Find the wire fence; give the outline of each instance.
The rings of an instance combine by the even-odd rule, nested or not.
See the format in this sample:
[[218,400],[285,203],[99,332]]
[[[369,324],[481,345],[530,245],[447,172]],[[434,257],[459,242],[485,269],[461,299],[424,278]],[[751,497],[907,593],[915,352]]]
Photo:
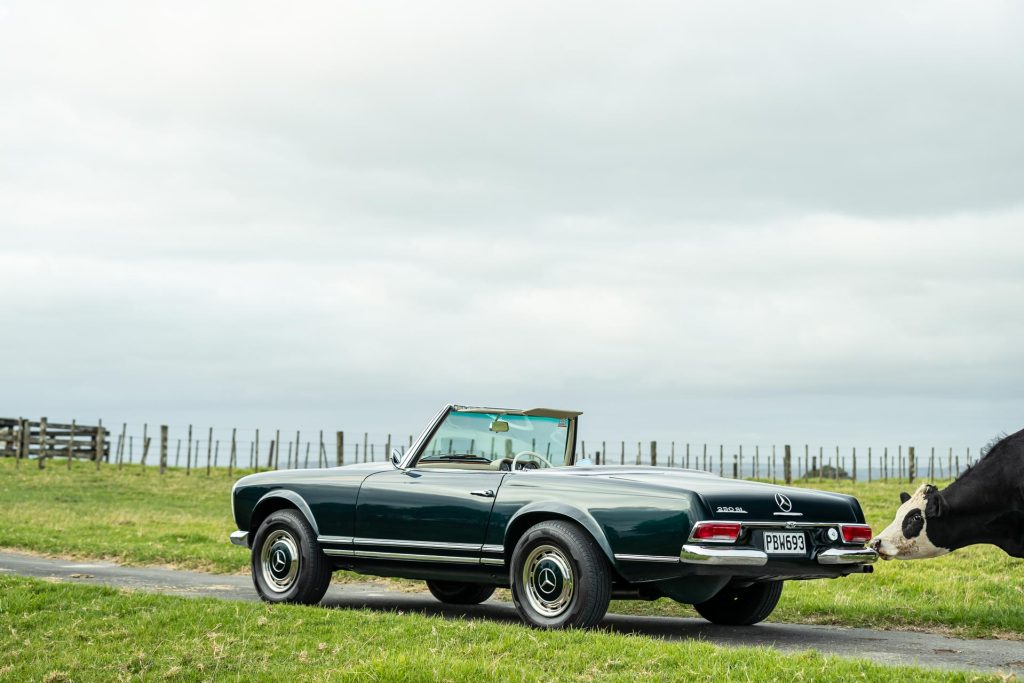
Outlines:
[[[157,467],[161,473],[172,467],[209,473],[213,468],[252,471],[319,468],[366,462],[384,462],[395,447],[403,451],[413,444],[415,436],[338,430],[302,430],[218,428],[189,425],[119,425],[110,430],[102,424],[54,423],[43,417],[36,421],[19,418],[0,418],[0,456],[13,458],[18,462],[31,460],[41,469],[49,461],[62,460],[69,468],[75,459],[122,468],[126,463]],[[956,477],[979,458],[983,449],[946,447],[880,446],[737,445],[652,440],[632,442],[580,440],[576,446],[576,461],[602,466],[654,466],[700,470],[726,477],[790,482],[795,479],[826,479],[868,481],[902,481],[910,483],[921,477],[938,480]]]

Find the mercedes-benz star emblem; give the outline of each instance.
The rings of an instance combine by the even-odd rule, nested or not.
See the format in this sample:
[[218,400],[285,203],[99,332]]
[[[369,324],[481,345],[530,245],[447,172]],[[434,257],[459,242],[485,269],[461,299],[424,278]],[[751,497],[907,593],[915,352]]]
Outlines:
[[279,549],[275,551],[272,560],[272,566],[275,571],[282,571],[287,564],[287,559],[283,550]]
[[546,567],[541,570],[539,578],[539,588],[544,593],[550,593],[556,588],[556,577],[554,572],[550,567]]
[[782,512],[790,512],[792,509],[792,503],[790,499],[786,496],[782,494],[778,493],[775,496],[775,501]]

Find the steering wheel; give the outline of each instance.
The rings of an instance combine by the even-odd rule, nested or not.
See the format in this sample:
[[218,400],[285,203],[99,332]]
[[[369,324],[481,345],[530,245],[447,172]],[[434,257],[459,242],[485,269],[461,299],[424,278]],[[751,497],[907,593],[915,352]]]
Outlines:
[[526,456],[531,456],[535,459],[545,463],[545,467],[554,467],[552,463],[544,457],[532,451],[523,451],[517,454],[516,454],[512,461],[510,468],[513,471],[517,469],[517,465],[521,457]]

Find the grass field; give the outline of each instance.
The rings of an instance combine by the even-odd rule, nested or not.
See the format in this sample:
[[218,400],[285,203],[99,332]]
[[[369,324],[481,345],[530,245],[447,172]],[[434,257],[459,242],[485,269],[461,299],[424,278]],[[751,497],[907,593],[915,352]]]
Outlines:
[[[124,563],[172,565],[218,572],[246,571],[248,553],[227,543],[227,535],[233,530],[228,496],[231,484],[224,471],[216,471],[212,477],[173,471],[161,478],[152,467],[142,473],[136,466],[120,471],[108,466],[98,473],[90,466],[79,462],[69,474],[58,460],[41,472],[30,462],[16,471],[10,459],[0,461],[0,546],[60,555],[109,558]],[[996,548],[975,546],[932,561],[878,563],[874,575],[857,575],[834,581],[789,582],[771,620],[888,628],[912,628],[960,635],[1024,639],[1024,561],[1012,559]],[[878,530],[891,520],[901,485],[880,483],[864,484],[824,481],[813,485],[854,494],[861,500],[870,524]],[[691,610],[666,599],[655,602],[617,602],[614,611],[631,613],[693,615]],[[339,572],[341,581],[352,577]]]
[[0,576],[0,680],[46,682],[132,680],[377,680],[400,681],[449,680],[578,681],[686,680],[691,681],[995,681],[996,677],[888,667],[806,653],[785,655],[770,649],[726,649],[695,642],[668,642],[637,636],[578,631],[540,632],[519,626],[485,621],[456,621],[413,614],[399,614],[189,599],[118,591],[112,589]]

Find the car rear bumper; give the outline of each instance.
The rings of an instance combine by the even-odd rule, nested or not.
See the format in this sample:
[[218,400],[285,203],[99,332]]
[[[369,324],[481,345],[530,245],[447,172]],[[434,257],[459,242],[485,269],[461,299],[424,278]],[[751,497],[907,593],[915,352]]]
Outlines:
[[230,540],[232,544],[243,547],[248,547],[248,542],[249,532],[240,530],[230,533]]
[[[753,548],[749,548],[685,544],[680,553],[680,561],[689,564],[723,566],[765,566],[768,562],[769,556],[765,551]],[[829,548],[817,554],[817,563],[825,565],[873,564],[879,558],[876,551],[866,548]]]

